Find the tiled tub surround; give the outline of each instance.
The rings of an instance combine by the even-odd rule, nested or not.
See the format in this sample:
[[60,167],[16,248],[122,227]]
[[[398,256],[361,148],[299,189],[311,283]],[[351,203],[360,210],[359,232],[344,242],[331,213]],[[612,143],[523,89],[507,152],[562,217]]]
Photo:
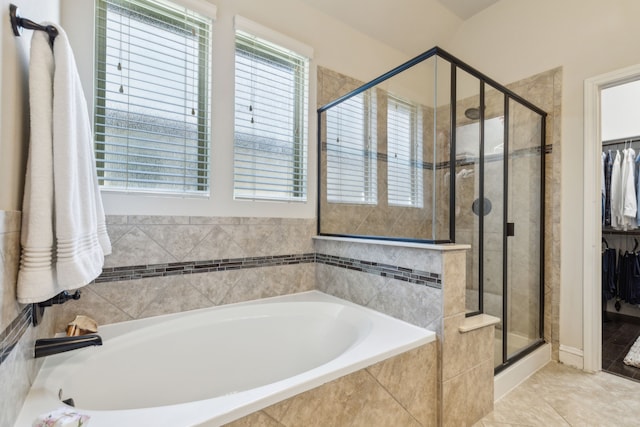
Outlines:
[[161,216],[108,216],[107,221],[113,249],[112,255],[106,258],[104,272],[94,283],[84,288],[82,299],[64,304],[56,329],[64,330],[66,324],[77,314],[90,315],[100,324],[110,323],[304,291],[314,289],[315,278],[312,239],[316,225],[315,219]]
[[440,277],[440,287],[418,286],[389,277],[373,277],[365,272],[351,270],[318,263],[316,267],[316,285],[319,290],[377,310],[406,321],[436,331],[438,336],[438,425],[451,426],[472,425],[493,409],[493,351],[494,324],[492,320],[484,326],[464,332],[460,331],[476,318],[466,318],[465,302],[466,284],[464,264],[469,245],[408,245],[398,246],[383,242],[375,242],[364,240],[317,237],[315,241],[316,252],[346,258],[357,257],[379,263],[385,263],[408,269],[432,272]]
[[322,263],[316,263],[316,289],[353,302],[435,331],[439,331],[442,312],[442,266],[439,252],[410,247],[381,244],[365,240],[318,237],[315,241],[316,252],[326,257],[336,257],[344,259],[355,258],[378,264],[396,266],[400,269],[427,272],[436,278],[432,286],[419,286],[391,275],[373,275],[365,271],[341,268],[335,265]]
[[[385,281],[393,277],[405,289],[430,288],[422,293],[426,305],[441,286],[439,271],[427,270],[428,264],[416,264],[412,267],[405,263],[383,262],[363,253],[356,253],[349,257],[319,252],[314,248],[312,237],[315,233],[315,220],[272,218],[137,217],[109,216],[108,229],[113,243],[113,255],[107,257],[103,274],[92,284],[84,288],[81,300],[64,303],[56,328],[60,332],[77,313],[93,317],[100,324],[104,324],[188,310],[316,289],[316,269],[318,265],[332,266],[343,271],[365,271],[372,281]],[[430,323],[412,321],[411,317],[401,317],[397,310],[387,313],[424,327]]]
[[[417,354],[420,363],[407,373],[402,372],[411,368],[413,357],[397,359],[385,367],[384,361],[434,343],[435,333],[317,291],[303,293],[110,325],[102,327],[103,347],[68,353],[47,359],[21,412],[18,426],[28,425],[38,415],[59,406],[58,389],[62,388],[66,397],[74,397],[78,410],[91,416],[91,425],[107,427],[137,425],[167,426],[216,425],[226,423],[381,362],[372,373],[422,419],[427,408],[435,409],[435,351]],[[176,356],[188,357],[189,363],[158,377],[158,373],[174,362]],[[354,400],[365,399],[366,393],[357,386]],[[166,342],[176,343],[176,350],[162,352]],[[126,381],[131,383],[127,389],[115,392]],[[414,388],[431,392],[414,396]],[[405,381],[412,389],[401,389]],[[306,424],[302,419],[295,421],[296,425]]]
[[[267,427],[322,426],[350,426],[355,427],[386,426],[438,426],[437,344],[433,342],[365,368],[283,401],[228,424],[227,427],[246,427],[263,426]],[[214,427],[205,424],[201,427]]]
[[[439,373],[436,378],[437,425],[455,425],[462,415],[469,424],[491,410],[493,391],[493,347],[485,343],[485,336],[493,336],[493,326],[463,334],[457,329],[464,321],[464,267],[467,247],[459,245],[392,245],[387,242],[352,240],[315,239],[315,220],[262,219],[255,218],[109,217],[109,232],[112,238],[114,255],[107,258],[104,277],[84,289],[82,299],[61,305],[56,329],[61,331],[76,314],[87,314],[103,324],[315,289],[340,297],[437,332],[436,359]],[[355,379],[343,379],[346,389],[321,388],[316,392],[337,396],[377,374],[361,371]],[[299,399],[317,399],[319,406],[325,397],[303,394]],[[366,407],[367,398],[361,401],[343,403]],[[405,407],[419,425],[433,425],[422,421]],[[144,273],[162,276],[141,278]],[[198,265],[205,271],[195,274]],[[282,403],[279,410],[290,406]],[[461,403],[467,410],[459,411]]]
[[45,322],[36,328],[32,327],[29,307],[17,303],[15,293],[20,251],[20,232],[21,216],[19,211],[0,211],[0,371],[0,426],[12,426],[42,361],[33,359],[33,342],[38,338],[52,335],[56,309],[49,309],[50,313]]

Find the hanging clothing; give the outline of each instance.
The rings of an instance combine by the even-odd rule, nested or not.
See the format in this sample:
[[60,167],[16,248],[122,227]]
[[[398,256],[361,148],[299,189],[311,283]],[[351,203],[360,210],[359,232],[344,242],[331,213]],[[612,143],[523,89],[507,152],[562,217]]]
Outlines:
[[621,181],[621,164],[622,162],[620,152],[621,151],[617,150],[616,151],[612,167],[611,182],[611,196],[610,200],[611,222],[611,226],[614,228],[618,228],[622,223],[622,207],[623,201]]
[[[603,218],[603,222],[604,226],[611,226],[611,181],[613,162],[613,157],[610,150],[605,154],[604,175],[605,201],[604,205],[605,205]],[[640,166],[640,162],[636,164]],[[640,191],[638,194],[640,195]],[[640,224],[640,218],[639,221]]]
[[605,300],[609,300],[617,295],[617,252],[615,248],[606,248],[602,253],[602,286],[603,296]]
[[618,296],[621,300],[631,304],[640,304],[640,254],[632,252],[626,252],[620,255],[618,270]]
[[622,229],[625,230],[636,227],[637,199],[635,185],[635,152],[631,147],[623,150],[624,155],[623,162],[621,167],[622,181]]
[[606,157],[606,153],[603,152],[601,158],[601,210],[602,226],[605,222],[605,210],[606,194],[605,171]]
[[[640,153],[639,153],[635,160],[635,178],[636,194],[637,206],[640,207]],[[636,225],[640,227],[640,209],[637,209],[636,220]]]

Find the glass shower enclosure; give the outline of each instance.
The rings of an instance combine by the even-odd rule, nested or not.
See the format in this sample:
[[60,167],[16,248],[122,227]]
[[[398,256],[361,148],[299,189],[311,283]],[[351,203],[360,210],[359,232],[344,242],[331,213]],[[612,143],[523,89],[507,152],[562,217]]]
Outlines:
[[466,264],[468,316],[483,312],[502,319],[496,330],[495,367],[499,371],[543,343],[543,279],[545,112],[513,92],[439,48],[435,47],[366,84],[358,84],[352,79],[325,70],[319,71],[318,150],[318,234],[322,235],[439,243],[462,243],[471,245]]

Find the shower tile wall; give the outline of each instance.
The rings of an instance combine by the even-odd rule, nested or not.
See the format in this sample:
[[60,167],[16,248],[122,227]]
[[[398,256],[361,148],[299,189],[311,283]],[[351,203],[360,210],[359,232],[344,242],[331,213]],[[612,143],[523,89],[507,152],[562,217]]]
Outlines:
[[0,397],[0,426],[7,426],[12,425],[19,411],[38,370],[41,364],[40,360],[33,359],[33,344],[36,338],[53,335],[53,326],[55,315],[55,310],[50,309],[44,323],[36,328],[31,326],[30,312],[27,307],[16,302],[16,284],[20,253],[20,234],[21,216],[19,211],[0,211]]
[[[507,85],[507,87],[547,112],[545,163],[545,248],[544,271],[545,279],[544,302],[544,339],[552,344],[552,356],[557,361],[559,348],[560,224],[560,131],[562,68],[556,68]],[[437,236],[448,236],[448,169],[440,164],[448,161],[449,145],[449,107],[445,105],[438,108],[436,128],[436,181],[444,184],[436,186],[438,205],[436,216]],[[501,233],[487,233],[485,244],[486,255],[485,308],[488,313],[501,315],[502,301],[501,262]],[[461,242],[478,242],[476,218],[471,212],[470,207],[477,193],[477,179],[470,178],[461,184],[457,203],[461,206],[456,230]],[[511,330],[524,333],[536,323],[539,296],[531,294],[528,289],[534,289],[528,281],[512,281],[514,287],[511,293],[514,298],[525,299],[529,301],[522,313],[511,313]],[[318,71],[320,104],[336,98],[359,86],[361,82],[335,72],[320,67]],[[362,218],[366,217],[357,208],[341,207],[343,211],[323,224],[323,228],[336,226],[336,230],[345,230],[350,219],[355,217],[360,220],[358,232],[364,232]],[[493,216],[497,219],[502,209],[501,198],[490,194],[502,194],[502,180],[487,180],[485,191],[494,202],[492,218],[487,218],[490,226]],[[470,253],[465,262],[469,289],[478,289],[477,256]],[[495,97],[495,91],[487,87],[485,100],[489,118],[493,111],[499,113],[503,105],[503,97]],[[462,124],[470,120],[463,116],[466,108],[477,107],[477,97],[460,100],[457,110],[459,114],[458,121]],[[528,192],[517,190],[512,205],[524,208],[528,204],[524,201],[517,201],[518,195],[525,196]],[[501,169],[502,163],[487,162],[485,174],[492,174],[492,168]],[[530,259],[523,246],[512,259]],[[411,224],[398,221],[398,225],[410,228]],[[434,126],[425,120],[425,127]],[[430,182],[425,184],[425,189],[431,188]],[[463,168],[473,166],[458,166],[458,172]],[[425,174],[425,179],[431,179],[431,174]],[[534,177],[530,181],[541,182]],[[325,204],[322,212],[327,213]],[[431,158],[425,153],[425,160]],[[496,230],[495,223],[490,229]],[[323,221],[327,220],[328,216],[323,216]],[[400,216],[392,216],[396,221]]]
[[[560,246],[560,128],[562,69],[556,68],[508,85],[508,88],[547,112],[545,163],[545,249],[544,268],[545,281],[544,300],[544,339],[552,344],[552,357],[558,361],[559,341]],[[501,233],[490,232],[485,235],[485,312],[501,317],[502,305],[502,282],[494,278],[501,278],[501,272],[493,270],[501,268],[501,263],[493,262],[495,257],[502,257]],[[511,280],[511,296],[521,301],[526,300],[529,304],[517,304],[513,306],[524,306],[523,312],[510,312],[510,331],[526,335],[533,328],[537,328],[538,295],[529,291],[537,288],[529,279],[519,276],[516,280]],[[478,182],[473,178],[460,184],[456,202],[461,208],[456,217],[456,228],[457,242],[478,242],[476,218],[471,212],[470,206],[478,193]],[[491,229],[496,229],[491,223],[502,211],[501,198],[494,195],[502,194],[502,179],[487,179],[485,183],[485,192],[493,204],[492,212],[486,218]],[[437,139],[437,151],[443,153],[449,153],[448,120],[449,106],[438,108]],[[522,174],[528,174],[527,183],[540,183],[539,173],[526,164],[526,156],[513,161],[511,178],[525,183]],[[467,258],[466,267],[468,280],[467,287],[471,290],[478,290],[478,255],[472,251]],[[485,95],[486,117],[493,117],[503,110],[503,98],[493,96],[494,92],[488,89]],[[527,198],[529,192],[518,187],[511,195],[510,208],[527,210],[530,204]],[[477,107],[477,96],[458,101],[458,124],[463,125],[471,121],[463,115],[468,107]],[[526,244],[514,249],[510,262],[518,262],[532,260]],[[491,170],[502,167],[502,162],[486,162],[485,176],[501,176],[501,172]],[[438,200],[448,198],[449,186],[439,186]],[[438,229],[441,234],[449,227],[445,217],[439,216]],[[437,179],[444,181],[447,168],[437,170]],[[477,305],[473,291],[467,294],[470,306]],[[448,210],[446,203],[440,202],[443,211]],[[458,166],[457,171],[467,168],[475,166]],[[527,141],[527,137],[522,135],[517,139]],[[529,230],[530,235],[538,230]]]
[[165,276],[118,281],[96,282],[84,288],[82,299],[65,303],[55,329],[60,330],[77,314],[90,315],[100,324],[109,323],[303,291],[314,288],[314,266],[313,262],[240,269],[230,265],[227,270],[193,274],[182,274],[180,263],[191,263],[195,261],[216,260],[226,261],[256,257],[267,262],[273,256],[307,254],[313,252],[312,237],[315,233],[316,220],[309,219],[214,217],[130,216],[109,216],[107,220],[114,253],[106,257],[105,268],[125,269],[135,266],[166,270]]
[[[432,158],[432,144],[425,143],[423,147],[423,161],[425,169],[423,171],[424,204],[423,208],[390,206],[387,200],[387,105],[388,93],[380,89],[376,89],[377,123],[376,137],[377,143],[377,201],[376,205],[356,204],[327,203],[325,195],[320,198],[322,213],[322,232],[330,234],[384,236],[396,236],[426,239],[430,239],[432,232],[431,218],[432,212],[431,182],[432,178],[427,169]],[[318,108],[363,85],[363,82],[322,67],[318,67]],[[433,122],[433,109],[427,106],[421,106],[422,135],[428,136],[432,134]],[[327,182],[327,167],[322,167],[322,182]],[[323,146],[326,146],[326,136],[323,136]],[[323,193],[327,190],[322,188]]]
[[545,175],[545,264],[544,273],[545,279],[544,302],[545,306],[544,319],[544,339],[552,344],[552,356],[553,360],[559,360],[559,312],[560,290],[560,187],[561,134],[560,125],[562,94],[562,68],[556,68],[524,79],[508,86],[510,89],[529,100],[547,112],[546,130]]

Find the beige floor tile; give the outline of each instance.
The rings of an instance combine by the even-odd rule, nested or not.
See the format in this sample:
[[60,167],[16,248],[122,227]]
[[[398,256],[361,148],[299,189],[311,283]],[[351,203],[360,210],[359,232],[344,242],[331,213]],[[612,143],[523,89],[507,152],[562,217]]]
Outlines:
[[473,427],[536,426],[576,426],[628,427],[640,425],[640,383],[611,375],[603,372],[591,374],[557,363],[551,362],[495,404],[493,411]]

